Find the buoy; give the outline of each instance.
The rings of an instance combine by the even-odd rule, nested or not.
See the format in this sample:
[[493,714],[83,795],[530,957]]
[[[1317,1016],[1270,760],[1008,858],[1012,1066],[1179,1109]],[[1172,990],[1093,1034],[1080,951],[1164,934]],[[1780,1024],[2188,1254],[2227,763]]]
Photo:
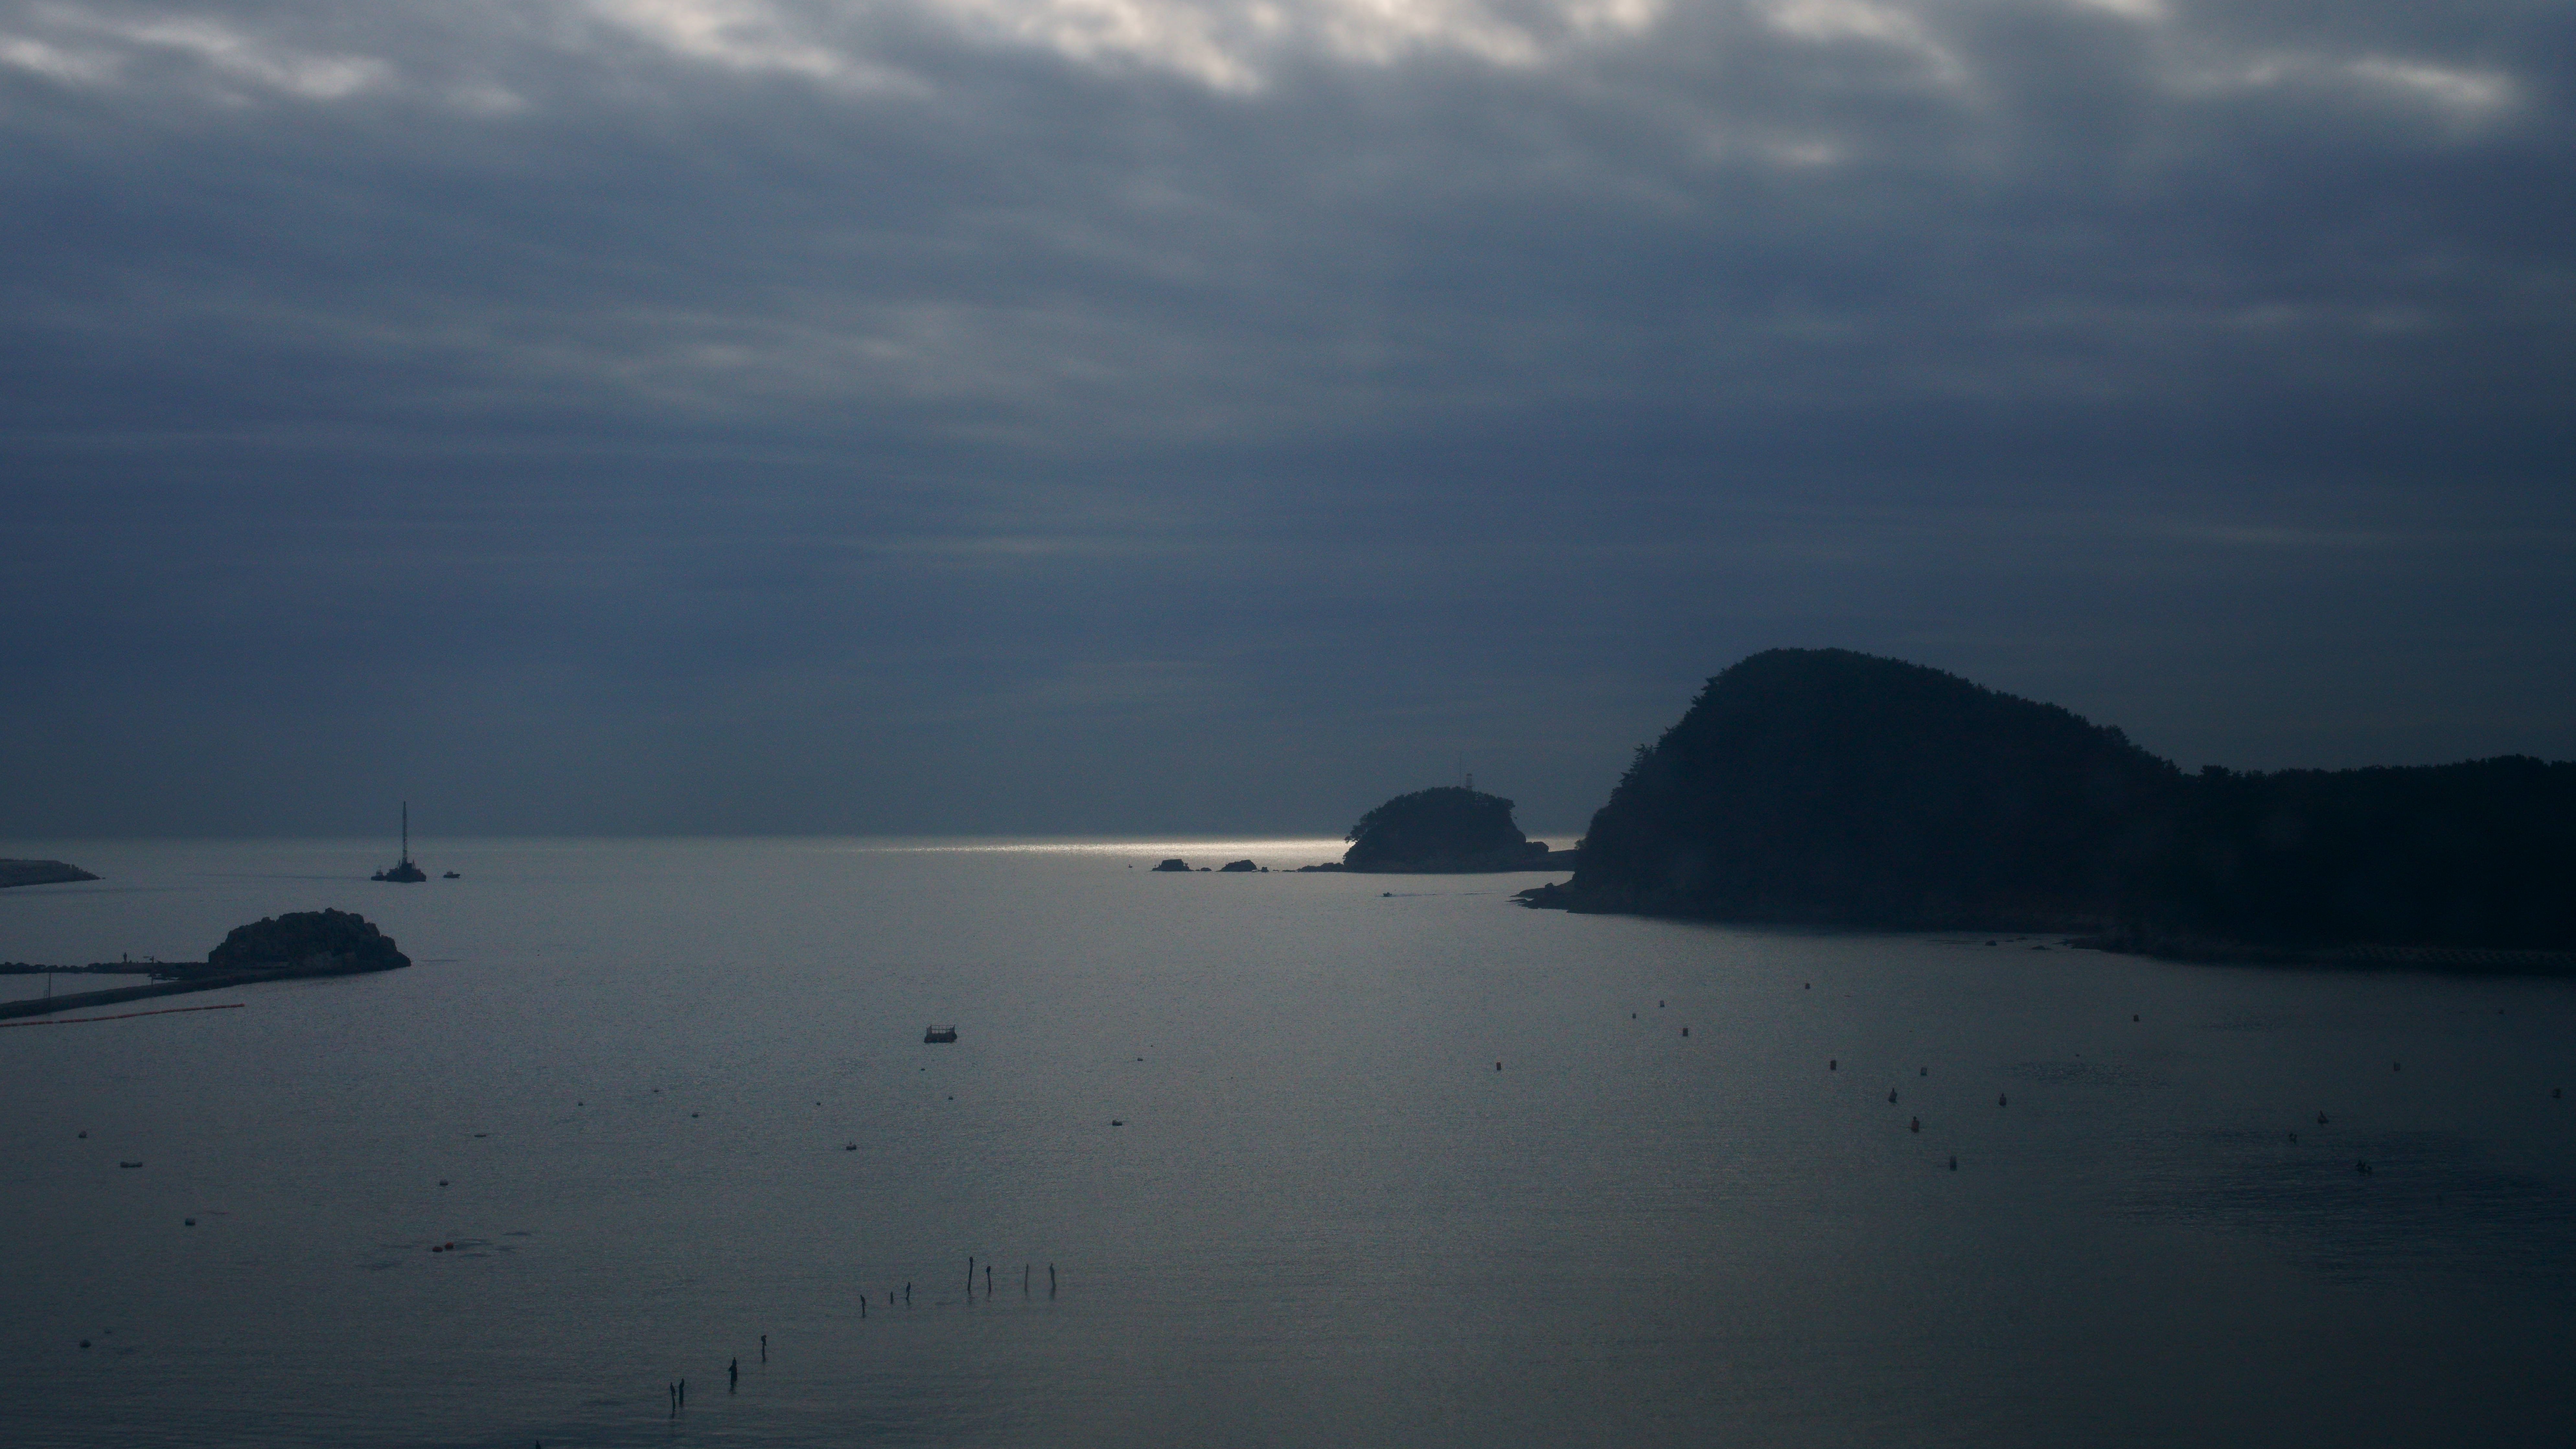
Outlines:
[[2402,1071],[2402,1062],[2392,1062],[2392,1071]]
[[1681,1036],[1687,1038],[1690,1034],[1690,1029],[1687,1025],[1681,1028]]
[[2370,1165],[2365,1161],[2357,1161],[2356,1166],[2357,1173],[2368,1175],[2371,1171]]
[[1958,1170],[1958,1163],[1957,1159],[1954,1155],[1949,1158],[1949,1170],[1954,1172]]
[[192,1217],[183,1219],[183,1226],[192,1227],[196,1225],[196,1220]]
[[2141,1021],[2140,1015],[2133,1014],[2133,1023]]
[[1893,1087],[1888,1095],[1888,1101],[1892,1104],[1898,1101],[1898,1093]]
[[1928,1066],[1924,1066],[1919,1070],[1919,1075],[1923,1077],[1928,1077]]
[[1498,1061],[1495,1064],[1495,1068],[1498,1072],[1502,1070],[1503,1066],[1502,1062]]
[[1909,1130],[1918,1134],[1921,1129],[1921,1125],[1919,1117],[1911,1119]]
[[1838,1059],[1829,1059],[1829,1071],[1833,1071],[1838,1070]]
[[438,1181],[438,1185],[443,1188],[449,1186],[449,1180],[442,1179]]
[[2317,1114],[2316,1121],[2319,1126],[2327,1125],[2328,1121],[2327,1114],[2321,1111]]
[[2295,1144],[2298,1142],[2298,1135],[2294,1130],[2288,1134],[2288,1139],[2290,1143]]
[[2562,1088],[2553,1087],[2551,1095],[2553,1100],[2557,1100],[2562,1098]]
[[2001,1107],[2008,1105],[2008,1097],[2004,1094],[1999,1094],[1998,1101],[1998,1106]]

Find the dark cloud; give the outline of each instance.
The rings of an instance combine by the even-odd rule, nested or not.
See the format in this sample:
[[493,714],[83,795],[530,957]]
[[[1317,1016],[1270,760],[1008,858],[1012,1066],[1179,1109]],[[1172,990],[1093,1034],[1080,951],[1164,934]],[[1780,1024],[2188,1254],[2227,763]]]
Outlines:
[[1323,830],[1468,758],[1538,826],[1571,830],[1704,675],[1769,644],[1840,644],[1907,656],[2096,714],[2188,764],[2340,764],[2576,749],[2576,513],[2567,488],[2576,307],[2567,79],[2576,24],[2560,8],[1995,3],[1082,5],[1066,0],[138,6],[0,1],[0,677],[10,681],[0,832],[337,829],[371,822],[391,794],[438,799],[458,830]]

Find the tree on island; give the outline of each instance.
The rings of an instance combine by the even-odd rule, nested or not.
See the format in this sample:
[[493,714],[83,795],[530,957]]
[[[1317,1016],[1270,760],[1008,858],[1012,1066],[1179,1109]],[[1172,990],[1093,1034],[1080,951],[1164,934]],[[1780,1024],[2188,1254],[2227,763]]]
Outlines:
[[1513,821],[1514,801],[1459,786],[1443,786],[1398,796],[1367,812],[1348,834],[1344,866],[1353,871],[1503,869],[1548,849],[1543,842],[1530,842]]

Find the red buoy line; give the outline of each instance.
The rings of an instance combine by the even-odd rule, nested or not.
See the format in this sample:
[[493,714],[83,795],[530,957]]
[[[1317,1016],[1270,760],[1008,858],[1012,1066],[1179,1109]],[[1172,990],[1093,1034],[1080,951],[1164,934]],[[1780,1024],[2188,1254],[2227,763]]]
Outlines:
[[169,1008],[99,1017],[31,1020],[0,1022],[0,1028],[44,1026],[118,1020],[152,1015],[233,1009],[242,1009],[243,1002],[217,1005],[182,1008]]

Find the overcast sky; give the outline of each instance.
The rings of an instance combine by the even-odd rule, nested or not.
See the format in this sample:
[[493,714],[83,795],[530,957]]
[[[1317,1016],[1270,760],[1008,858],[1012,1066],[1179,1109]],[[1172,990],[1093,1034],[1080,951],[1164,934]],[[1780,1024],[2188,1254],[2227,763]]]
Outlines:
[[1535,830],[1578,832],[1626,763],[1727,663],[1770,645],[1840,645],[1922,662],[2088,714],[2193,769],[2576,756],[2576,7],[2544,0],[2190,0],[169,0],[0,0],[0,837],[376,831],[404,796],[427,831],[470,832],[1338,832],[1385,795],[1474,772]]

